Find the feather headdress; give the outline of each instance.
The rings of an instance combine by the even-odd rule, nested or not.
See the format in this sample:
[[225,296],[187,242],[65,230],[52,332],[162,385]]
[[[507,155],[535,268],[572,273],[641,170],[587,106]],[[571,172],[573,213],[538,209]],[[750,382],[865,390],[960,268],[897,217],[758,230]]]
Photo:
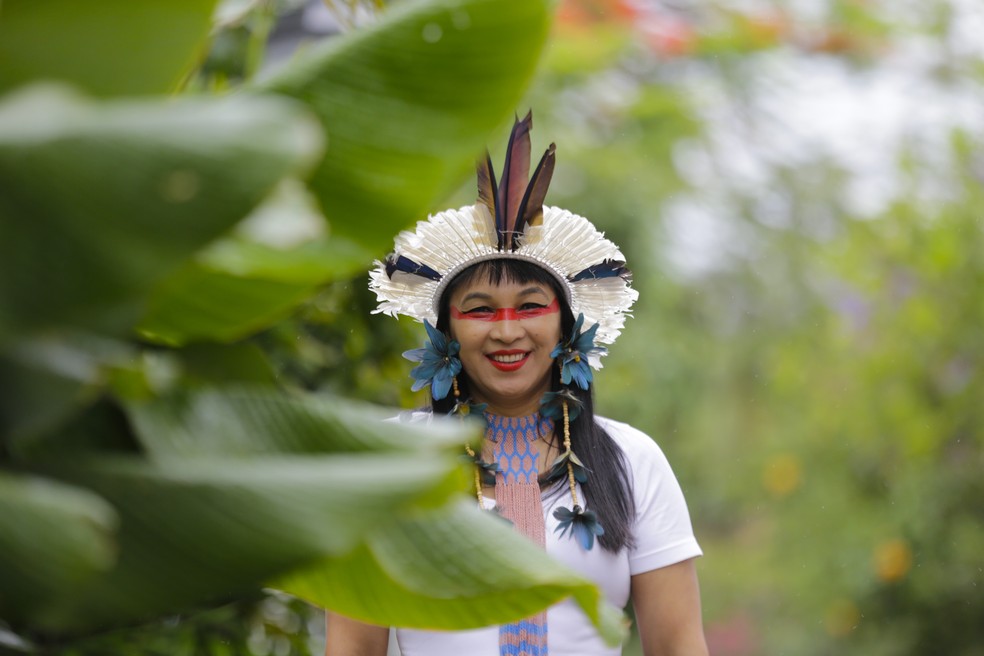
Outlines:
[[596,342],[611,344],[621,332],[627,312],[639,295],[630,285],[631,275],[618,248],[586,219],[563,209],[543,205],[555,165],[555,145],[551,143],[530,177],[532,115],[528,114],[524,119],[514,122],[501,179],[498,183],[488,154],[478,163],[478,202],[474,205],[440,212],[397,236],[393,252],[370,272],[370,286],[380,302],[375,312],[408,316],[436,324],[441,296],[454,277],[475,263],[496,259],[519,259],[537,264],[557,279],[575,316],[583,312],[587,326],[597,323]]

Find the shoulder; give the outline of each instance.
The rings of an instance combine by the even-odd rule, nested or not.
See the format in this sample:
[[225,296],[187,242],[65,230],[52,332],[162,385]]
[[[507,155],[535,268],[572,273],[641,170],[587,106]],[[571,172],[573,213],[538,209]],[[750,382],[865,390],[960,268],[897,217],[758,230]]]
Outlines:
[[628,424],[603,417],[595,416],[596,424],[605,430],[622,452],[627,471],[636,494],[657,493],[668,484],[672,486],[677,485],[675,474],[661,447],[647,434]]

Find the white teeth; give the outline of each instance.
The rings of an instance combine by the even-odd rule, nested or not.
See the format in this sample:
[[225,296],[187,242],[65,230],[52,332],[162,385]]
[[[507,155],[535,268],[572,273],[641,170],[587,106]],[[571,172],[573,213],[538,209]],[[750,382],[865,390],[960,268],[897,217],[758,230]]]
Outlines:
[[490,356],[494,361],[502,363],[512,363],[517,362],[523,359],[526,355],[524,352],[519,354],[499,355],[492,355]]

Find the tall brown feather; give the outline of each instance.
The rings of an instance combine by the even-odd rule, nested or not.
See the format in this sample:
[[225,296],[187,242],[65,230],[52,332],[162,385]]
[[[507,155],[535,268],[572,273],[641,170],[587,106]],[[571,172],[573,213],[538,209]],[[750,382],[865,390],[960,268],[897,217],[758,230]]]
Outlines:
[[528,227],[542,224],[543,218],[543,207],[547,191],[552,178],[555,164],[555,144],[551,143],[538,164],[529,183],[519,209],[520,219],[519,225],[521,234]]
[[513,235],[517,229],[518,211],[529,180],[530,156],[531,147],[529,134],[532,127],[532,114],[530,111],[522,121],[517,120],[512,130],[507,148],[501,183],[498,190],[498,203],[502,223],[498,224],[500,231],[500,250],[514,250]]
[[499,225],[500,219],[497,214],[498,208],[496,197],[497,197],[497,185],[490,155],[487,150],[484,159],[480,159],[477,163],[477,171],[478,201],[487,207],[496,224]]

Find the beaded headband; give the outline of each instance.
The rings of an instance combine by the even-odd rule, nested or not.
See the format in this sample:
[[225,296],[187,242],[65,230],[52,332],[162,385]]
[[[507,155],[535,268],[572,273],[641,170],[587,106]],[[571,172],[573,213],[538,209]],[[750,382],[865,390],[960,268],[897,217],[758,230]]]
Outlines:
[[609,240],[585,218],[559,208],[542,205],[554,168],[555,144],[550,145],[530,178],[530,136],[532,117],[530,113],[521,121],[517,120],[510,136],[501,184],[497,184],[489,154],[478,165],[478,203],[437,213],[396,237],[394,251],[382,262],[376,261],[370,275],[370,286],[380,303],[374,313],[399,314],[436,324],[442,294],[455,277],[474,263],[498,259],[513,259],[535,263],[556,279],[575,316],[583,313],[586,325],[598,324],[596,341],[611,345],[621,332],[628,311],[639,293],[630,287],[631,275],[617,246]]

